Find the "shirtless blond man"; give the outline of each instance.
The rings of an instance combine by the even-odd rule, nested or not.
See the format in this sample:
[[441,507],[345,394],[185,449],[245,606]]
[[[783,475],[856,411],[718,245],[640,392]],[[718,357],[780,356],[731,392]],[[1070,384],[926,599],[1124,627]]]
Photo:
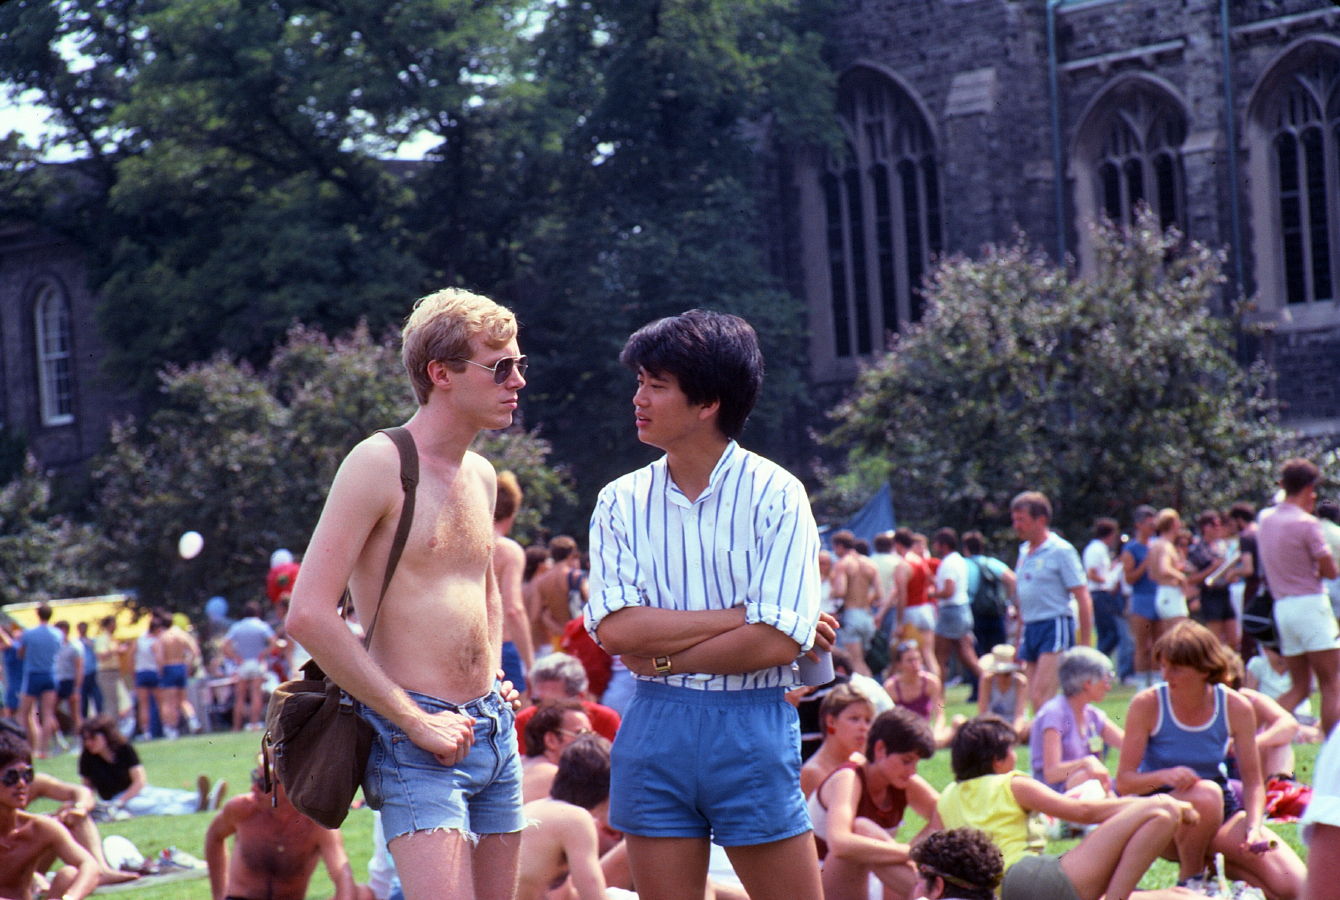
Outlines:
[[0,731],[0,900],[32,900],[34,877],[54,855],[59,857],[66,865],[52,877],[47,897],[53,900],[79,900],[91,894],[99,880],[98,865],[92,856],[78,844],[68,830],[54,818],[25,812],[35,774],[28,742],[8,731]]
[[861,674],[869,676],[871,672],[865,661],[866,651],[878,633],[872,608],[880,603],[879,570],[871,560],[857,551],[855,536],[849,531],[842,530],[834,534],[831,541],[837,560],[834,566],[831,581],[832,596],[840,601],[842,626],[839,631],[837,641],[850,656],[853,669]]
[[552,566],[534,579],[534,589],[539,601],[541,620],[553,645],[558,650],[556,640],[562,637],[566,624],[572,617],[570,599],[572,589],[580,590],[584,602],[588,595],[588,586],[585,579],[580,577],[581,567],[581,554],[575,539],[567,535],[558,535],[549,541],[549,550]]
[[[273,795],[264,791],[260,769],[252,772],[252,790],[228,801],[210,823],[204,840],[213,900],[304,900],[317,862],[323,861],[335,890],[332,900],[375,900],[370,887],[356,884],[340,832],[323,828],[299,812],[288,799],[281,784],[275,782]],[[228,853],[227,838],[234,838],[233,853]]]
[[506,678],[524,693],[526,675],[534,666],[534,652],[531,637],[531,627],[522,590],[525,552],[519,544],[508,536],[520,507],[523,495],[515,475],[508,470],[497,475],[497,495],[494,516],[495,542],[493,568],[500,591],[503,609],[503,632],[502,665]]
[[163,722],[165,736],[170,740],[178,737],[188,678],[195,663],[200,657],[199,645],[191,635],[172,621],[170,614],[163,612],[162,617],[167,624],[154,647],[154,655],[159,668],[160,684],[157,695]]
[[378,809],[408,900],[445,897],[511,898],[515,888],[521,826],[521,780],[511,705],[500,695],[496,677],[502,638],[502,604],[492,565],[496,477],[491,464],[468,448],[480,430],[505,428],[512,423],[527,364],[518,349],[515,316],[488,298],[449,288],[419,300],[404,327],[402,357],[420,405],[406,426],[416,445],[420,471],[413,524],[367,651],[337,614],[337,603],[347,584],[360,620],[371,626],[403,498],[398,449],[386,435],[376,434],[359,443],[342,462],[306,553],[292,597],[287,630],[360,705],[376,734],[363,786],[370,805]]

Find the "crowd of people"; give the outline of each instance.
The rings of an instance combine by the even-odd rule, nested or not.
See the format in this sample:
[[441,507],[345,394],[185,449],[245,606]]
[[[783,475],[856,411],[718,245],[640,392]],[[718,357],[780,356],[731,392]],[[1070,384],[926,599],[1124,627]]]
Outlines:
[[[220,640],[237,691],[233,727],[257,727],[266,661],[280,639],[310,655],[353,699],[375,731],[362,789],[376,816],[368,885],[356,885],[341,837],[307,822],[257,771],[250,791],[224,803],[220,787],[161,801],[216,810],[204,844],[214,898],[303,897],[316,863],[324,861],[339,898],[593,898],[606,896],[803,898],[1017,898],[1334,897],[1340,890],[1314,852],[1310,868],[1267,823],[1270,790],[1297,792],[1292,744],[1327,737],[1340,714],[1340,635],[1334,606],[1340,531],[1317,518],[1317,466],[1298,458],[1283,465],[1277,502],[1260,512],[1245,503],[1195,516],[1193,532],[1175,509],[1134,508],[1128,527],[1100,518],[1082,552],[1053,529],[1050,498],[1027,490],[1009,506],[1018,552],[992,557],[981,532],[894,530],[865,541],[841,529],[822,542],[801,482],[735,441],[762,387],[763,362],[752,327],[738,317],[696,310],[650,323],[630,336],[619,358],[635,376],[632,422],[639,440],[665,455],[604,487],[591,518],[587,556],[571,535],[524,549],[509,536],[524,500],[519,481],[468,450],[479,431],[510,425],[528,371],[511,312],[482,296],[451,289],[420,299],[403,328],[403,359],[420,407],[406,426],[416,453],[412,470],[386,434],[368,437],[344,459],[302,561],[284,570],[284,619],[268,625],[254,606]],[[82,898],[111,871],[69,827],[22,811],[37,786],[31,759],[49,751],[47,696],[87,670],[76,668],[23,683],[16,710],[31,739],[0,735],[0,837],[28,848],[0,868],[0,890],[28,900],[32,876],[59,857],[50,896]],[[82,721],[81,785],[64,812],[108,803],[128,811],[153,793],[133,748],[104,716]],[[197,650],[165,640],[172,622],[153,620],[137,710],[158,708],[165,732],[191,717],[186,703],[172,694]],[[1340,846],[1340,745],[1326,744],[1305,818],[1318,845]],[[1176,864],[1176,887],[1140,892],[1141,880],[1161,856]],[[57,658],[62,641],[23,634],[22,657]],[[1135,689],[1124,716],[1108,716],[1100,706],[1118,681]],[[948,717],[945,691],[965,685],[977,715]],[[935,754],[947,754],[953,779],[936,785],[918,771]],[[910,839],[899,832],[910,809],[926,824]],[[1063,855],[1045,854],[1049,838],[1079,838]],[[1030,772],[1019,770],[1019,745],[1028,744]],[[336,600],[349,589],[349,620]]]

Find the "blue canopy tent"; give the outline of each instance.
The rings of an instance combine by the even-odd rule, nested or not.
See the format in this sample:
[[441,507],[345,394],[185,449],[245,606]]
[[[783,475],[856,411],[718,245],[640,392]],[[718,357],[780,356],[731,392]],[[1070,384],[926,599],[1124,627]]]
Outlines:
[[825,529],[822,535],[825,545],[830,547],[829,539],[834,530],[848,530],[858,538],[871,542],[877,534],[893,530],[896,526],[890,487],[886,482],[868,502],[838,529]]

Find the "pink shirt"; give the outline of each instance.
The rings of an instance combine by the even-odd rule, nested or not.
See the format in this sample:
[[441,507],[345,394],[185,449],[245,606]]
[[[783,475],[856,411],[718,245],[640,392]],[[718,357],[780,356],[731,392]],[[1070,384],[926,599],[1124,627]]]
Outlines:
[[1280,503],[1269,516],[1263,517],[1258,529],[1259,551],[1267,582],[1275,599],[1321,593],[1323,589],[1317,566],[1318,559],[1331,556],[1324,538],[1319,520],[1292,503]]

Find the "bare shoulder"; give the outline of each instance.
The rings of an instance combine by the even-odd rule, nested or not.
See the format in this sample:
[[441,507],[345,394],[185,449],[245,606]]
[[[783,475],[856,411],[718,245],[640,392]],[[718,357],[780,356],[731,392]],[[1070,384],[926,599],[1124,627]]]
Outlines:
[[496,472],[491,462],[481,455],[473,451],[467,451],[462,461],[462,469],[473,477],[477,477],[485,481],[491,489],[496,489]]
[[525,552],[518,542],[506,536],[500,536],[495,543],[495,559],[504,564],[519,564],[524,565]]

